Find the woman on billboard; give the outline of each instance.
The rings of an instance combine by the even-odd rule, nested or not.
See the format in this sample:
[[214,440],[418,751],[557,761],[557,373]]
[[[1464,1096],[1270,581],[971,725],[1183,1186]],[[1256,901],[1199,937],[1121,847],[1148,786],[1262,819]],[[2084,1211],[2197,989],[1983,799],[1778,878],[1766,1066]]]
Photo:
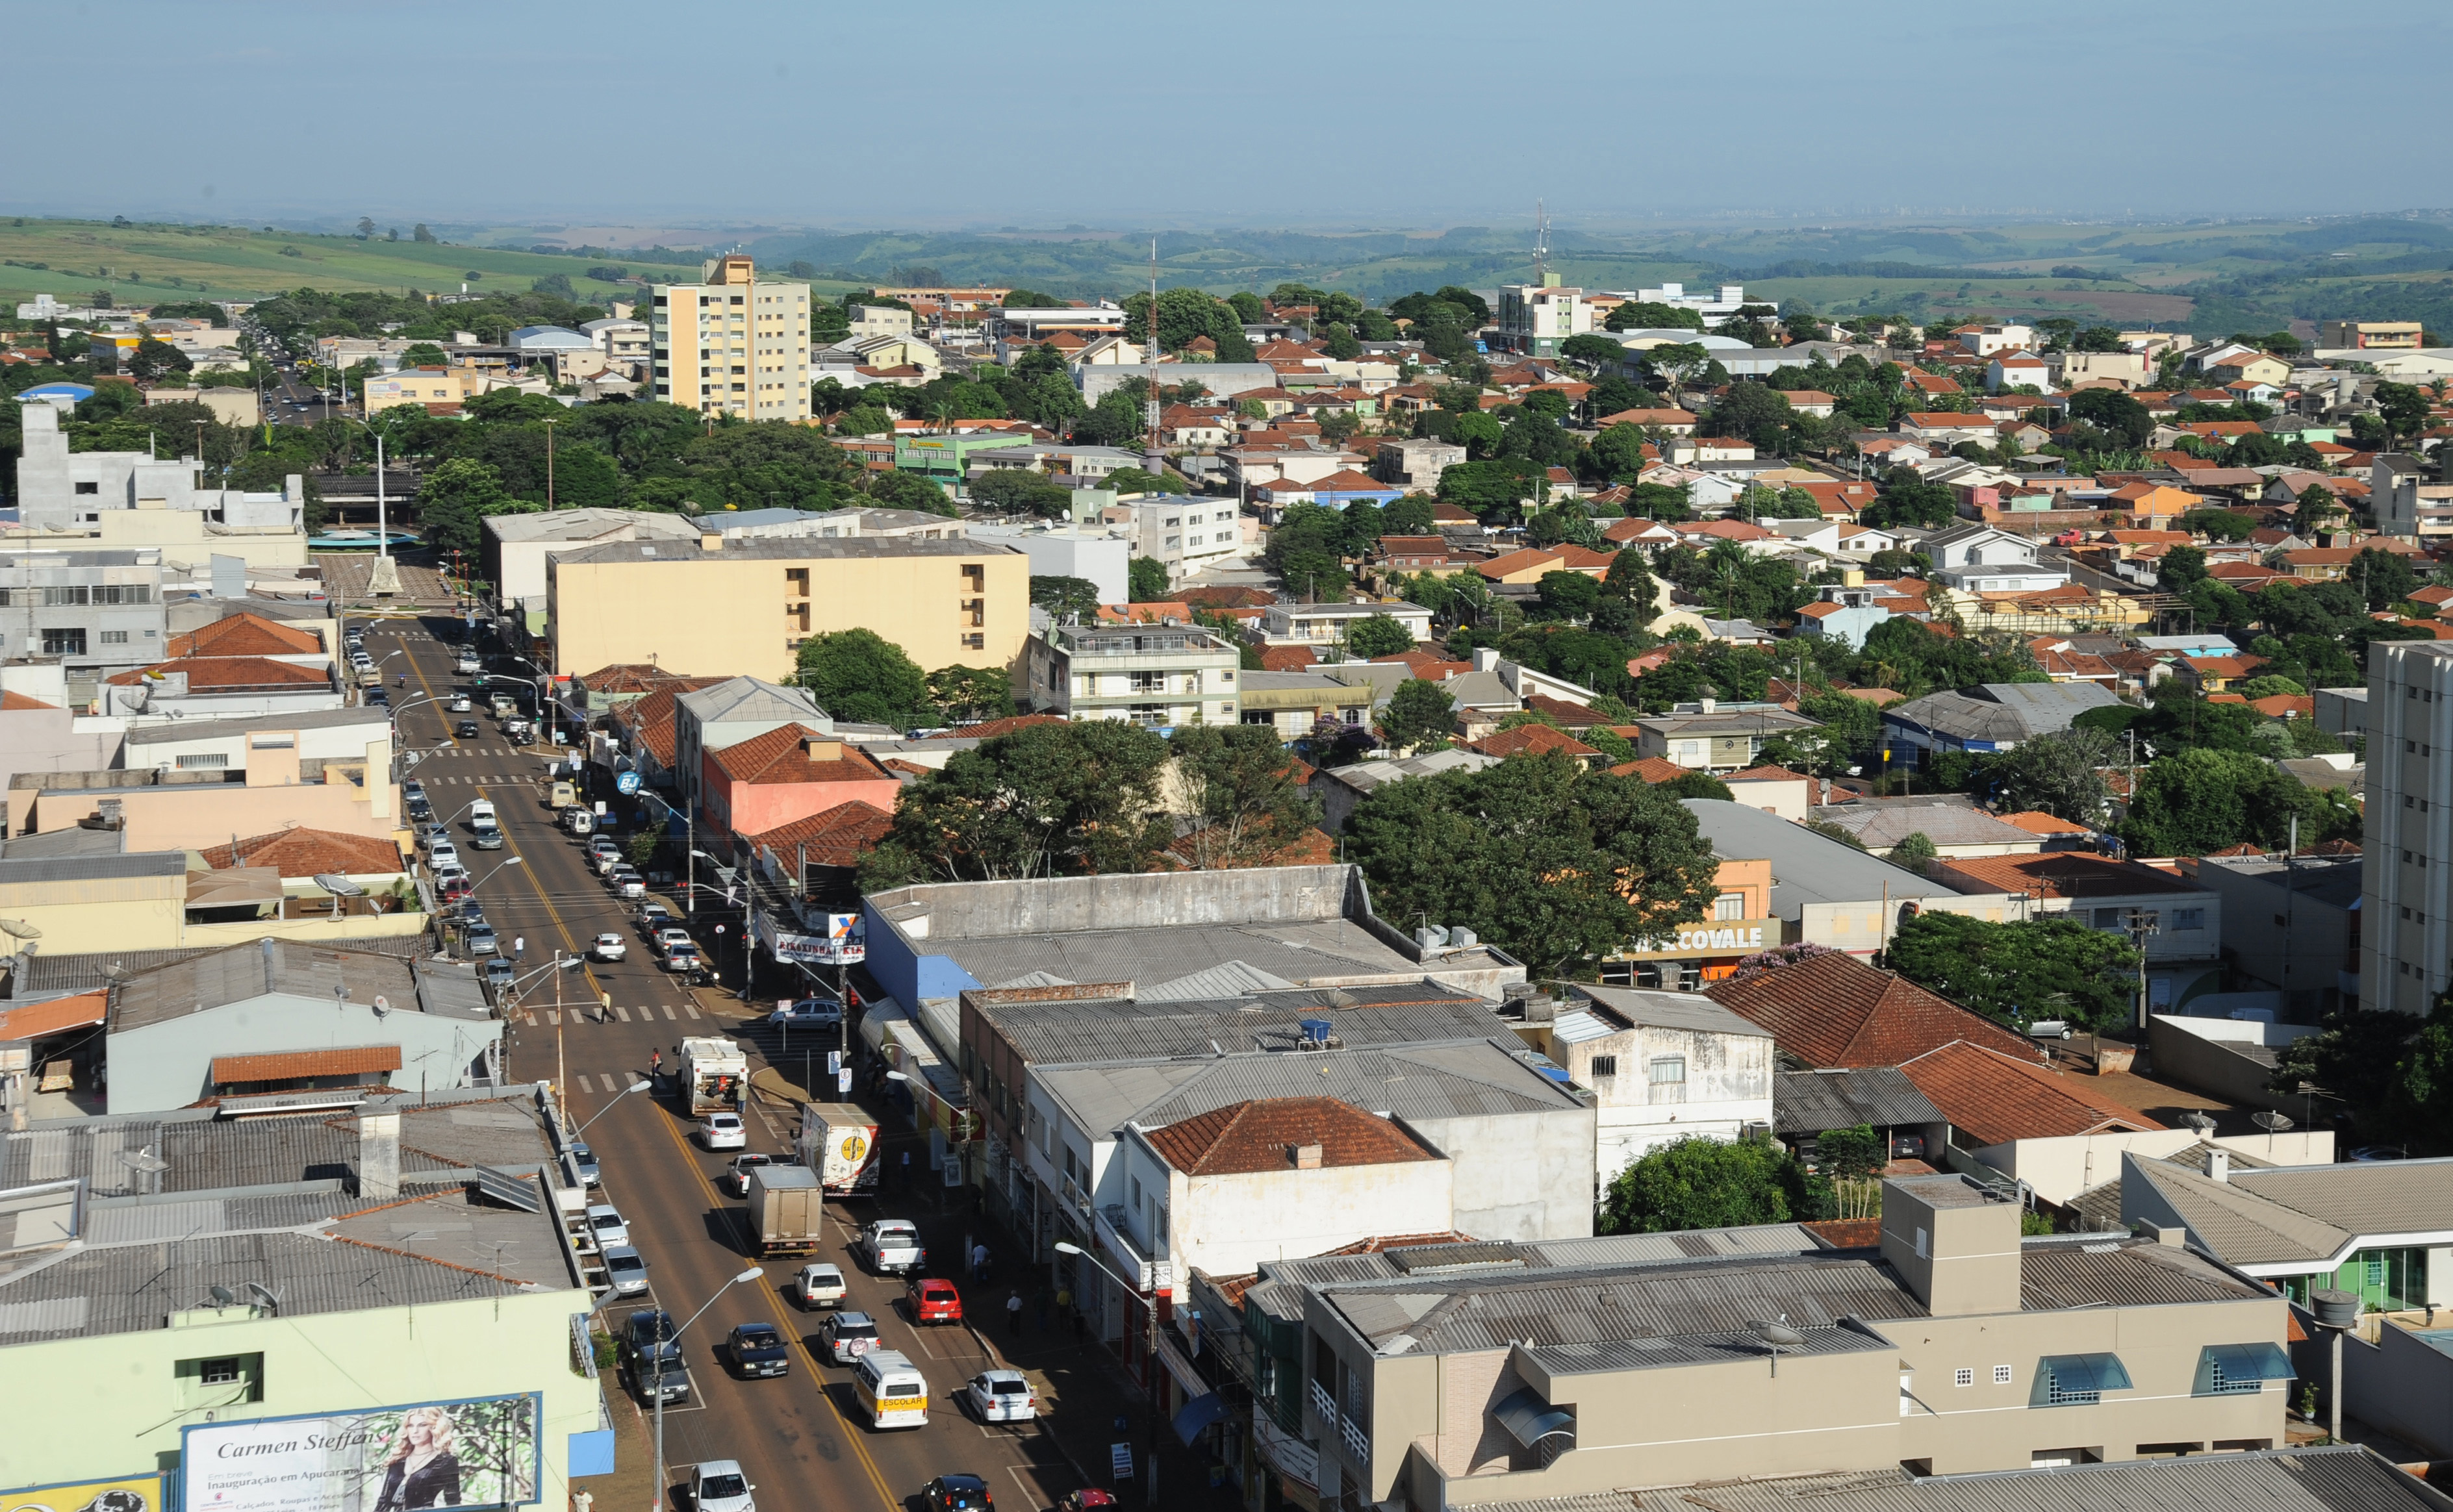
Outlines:
[[448,1411],[440,1406],[414,1408],[404,1414],[387,1462],[383,1488],[372,1512],[422,1512],[438,1504],[461,1504],[461,1466],[455,1453],[455,1429]]

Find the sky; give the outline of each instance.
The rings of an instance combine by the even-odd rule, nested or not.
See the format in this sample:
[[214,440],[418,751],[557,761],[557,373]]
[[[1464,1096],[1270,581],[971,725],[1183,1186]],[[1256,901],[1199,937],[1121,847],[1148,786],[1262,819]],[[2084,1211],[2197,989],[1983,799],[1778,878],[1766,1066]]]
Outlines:
[[0,179],[0,212],[295,222],[370,214],[383,221],[941,229],[995,226],[1437,227],[1526,217],[1537,196],[1563,226],[1884,215],[2166,218],[2390,210],[2453,204],[2435,141],[2435,70],[2453,50],[2453,7],[2437,0],[2349,0],[2317,10],[2281,0],[2077,0],[2062,5],[1531,0],[1516,5],[1243,0],[1231,7],[934,0],[926,6],[427,0],[0,0],[18,142]]

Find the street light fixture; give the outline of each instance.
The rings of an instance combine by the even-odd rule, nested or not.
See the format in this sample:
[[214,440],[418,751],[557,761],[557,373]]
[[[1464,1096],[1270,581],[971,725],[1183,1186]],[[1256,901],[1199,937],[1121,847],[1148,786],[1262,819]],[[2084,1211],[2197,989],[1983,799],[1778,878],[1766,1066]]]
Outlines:
[[[1157,1349],[1156,1286],[1154,1278],[1151,1296],[1147,1299],[1146,1343],[1150,1393],[1150,1415],[1146,1441],[1146,1506],[1156,1506],[1159,1403],[1158,1371],[1162,1368]],[[1139,1288],[1116,1273],[1081,1246],[1059,1239],[1052,1245],[1057,1252],[1071,1255],[1086,1261],[1124,1287],[1129,1295],[1139,1296]]]
[[667,1504],[667,1485],[664,1433],[665,1395],[663,1374],[667,1363],[662,1344],[674,1342],[732,1286],[761,1279],[763,1273],[758,1267],[750,1267],[728,1280],[702,1306],[669,1335],[658,1338],[655,1438],[655,1474],[653,1512],[662,1512]]
[[630,1084],[616,1093],[614,1099],[572,1130],[570,1137],[573,1141],[578,1140],[589,1126],[616,1104],[622,1097],[649,1089],[653,1084],[648,1080]]
[[[386,437],[365,418],[349,416],[343,412],[335,416],[359,426],[374,439],[377,454],[376,471],[378,499],[377,559],[370,574],[368,591],[370,597],[396,597],[402,591],[396,566],[389,553],[388,501],[385,454]],[[346,401],[346,381],[343,377],[343,396]]]

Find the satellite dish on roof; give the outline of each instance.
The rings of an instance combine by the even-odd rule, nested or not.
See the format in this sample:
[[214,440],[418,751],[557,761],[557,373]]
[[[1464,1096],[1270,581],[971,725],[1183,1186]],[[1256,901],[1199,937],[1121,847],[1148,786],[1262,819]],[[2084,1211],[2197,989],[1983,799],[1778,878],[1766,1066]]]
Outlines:
[[227,1307],[236,1305],[237,1300],[235,1295],[229,1287],[219,1284],[214,1284],[209,1287],[209,1293],[217,1306]]
[[2294,1122],[2283,1113],[2269,1110],[2261,1110],[2253,1115],[2253,1122],[2271,1134],[2293,1128]]
[[0,932],[21,939],[40,939],[44,933],[41,928],[25,921],[0,919]]
[[2215,1119],[2204,1112],[2194,1110],[2184,1115],[2182,1121],[2189,1128],[2203,1137],[2211,1134],[2217,1126]]
[[366,889],[344,875],[333,873],[317,873],[311,878],[319,887],[335,896],[342,897],[364,896]]
[[259,1305],[277,1312],[282,1300],[282,1294],[253,1281],[245,1283],[249,1292]]
[[387,995],[379,995],[373,1000],[372,1008],[378,1018],[385,1016],[389,1011],[390,1005]]
[[1800,1348],[1806,1343],[1803,1333],[1788,1325],[1785,1312],[1776,1322],[1752,1321],[1746,1325],[1766,1346],[1772,1360],[1771,1371],[1776,1379],[1778,1356],[1783,1348]]
[[132,1170],[148,1174],[157,1174],[168,1169],[170,1163],[155,1154],[149,1147],[137,1152],[121,1152],[118,1158]]

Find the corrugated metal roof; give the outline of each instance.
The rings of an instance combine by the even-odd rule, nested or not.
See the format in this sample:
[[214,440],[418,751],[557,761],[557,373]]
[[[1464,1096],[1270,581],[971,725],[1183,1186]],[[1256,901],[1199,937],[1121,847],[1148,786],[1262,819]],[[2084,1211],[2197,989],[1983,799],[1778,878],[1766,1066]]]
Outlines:
[[1877,1128],[1944,1122],[1943,1115],[1898,1067],[1866,1067],[1842,1070],[1777,1073],[1774,1082],[1774,1127],[1780,1135],[1812,1134],[1866,1124]]
[[1498,1348],[1516,1342],[1534,1346],[1746,1332],[1752,1321],[1785,1314],[1795,1328],[1831,1327],[1849,1315],[1870,1321],[1925,1316],[1925,1308],[1880,1260],[1836,1254],[1816,1258],[1744,1260],[1709,1264],[1682,1263],[1630,1270],[1498,1271],[1465,1277],[1415,1276],[1391,1283],[1322,1287],[1321,1294],[1365,1338],[1379,1345],[1402,1332],[1428,1352]]
[[2384,1162],[2359,1162],[2232,1172],[2235,1187],[2355,1235],[2453,1229],[2453,1159],[2439,1158]]
[[123,854],[22,858],[0,856],[0,885],[50,884],[150,877],[184,877],[188,868],[184,851],[147,851]]
[[[1300,1018],[1326,1018],[1346,1049],[1482,1039],[1502,1026],[1492,1003],[1433,985],[1419,983],[1267,993],[1243,999],[1143,1005],[1115,999],[1011,1003],[974,1003],[974,1009],[987,1018],[1025,1059],[1039,1065],[1078,1064],[1253,1051],[1293,1051],[1302,1039]],[[1112,977],[1083,975],[1081,982],[1114,981]]]
[[116,1032],[275,993],[331,1000],[346,986],[350,1003],[370,1005],[377,996],[386,996],[394,1011],[418,1009],[416,979],[407,961],[378,951],[332,948],[269,938],[252,943],[218,949],[136,974],[122,983],[115,995],[110,1027]]
[[1381,1049],[1349,1049],[1307,1055],[1234,1054],[1226,1057],[1037,1071],[1033,1079],[1089,1130],[1101,1133],[1131,1124],[1161,1127],[1237,1103],[1291,1097],[1329,1097],[1369,1111],[1416,1120],[1577,1111],[1584,1105],[1576,1096],[1533,1069],[1499,1041],[1477,1041],[1446,1045]]
[[2237,1280],[2199,1255],[2178,1246],[2135,1241],[2107,1240],[2103,1236],[2078,1236],[2067,1239],[2035,1239],[2023,1243],[2021,1255],[2022,1308],[2028,1311],[2044,1311],[2089,1306],[2133,1306],[2246,1300],[2271,1296],[2264,1288]]
[[[1726,1363],[1733,1360],[1768,1361],[1772,1351],[1749,1329],[1729,1332],[1542,1346],[1528,1351],[1533,1360],[1553,1375],[1602,1373],[1684,1364]],[[1782,1355],[1825,1355],[1896,1350],[1898,1346],[1859,1329],[1832,1326],[1796,1328],[1805,1343],[1780,1347]]]
[[1627,987],[1583,985],[1576,989],[1633,1025],[1654,1026],[1760,1039],[1769,1037],[1769,1031],[1702,995]]

